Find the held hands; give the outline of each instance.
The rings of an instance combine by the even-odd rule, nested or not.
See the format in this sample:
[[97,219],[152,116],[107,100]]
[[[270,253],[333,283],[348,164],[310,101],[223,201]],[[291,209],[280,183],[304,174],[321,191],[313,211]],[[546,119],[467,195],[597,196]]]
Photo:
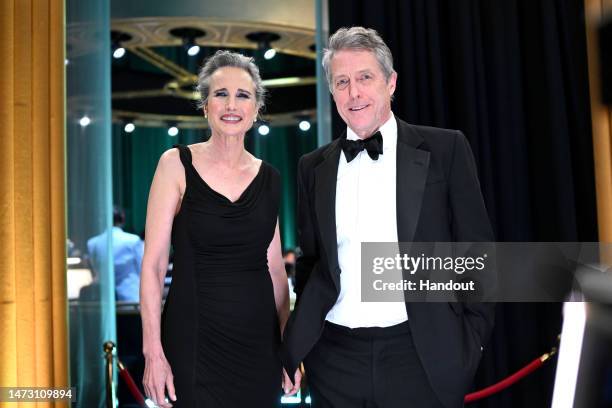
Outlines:
[[300,389],[302,377],[302,373],[298,367],[294,375],[294,381],[291,380],[285,369],[283,369],[282,387],[284,391],[286,396],[295,395]]
[[145,356],[145,369],[143,379],[143,385],[146,396],[152,400],[156,405],[162,408],[169,408],[173,405],[165,398],[165,394],[166,387],[171,401],[176,401],[176,397],[171,369],[167,360],[163,354],[154,356]]

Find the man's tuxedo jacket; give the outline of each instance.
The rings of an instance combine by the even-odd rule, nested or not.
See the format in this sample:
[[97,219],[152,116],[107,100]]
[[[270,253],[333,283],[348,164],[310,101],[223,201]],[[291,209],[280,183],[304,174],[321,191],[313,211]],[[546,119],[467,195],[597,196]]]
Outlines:
[[[399,242],[449,242],[453,241],[474,242],[493,241],[493,234],[481,193],[473,155],[466,139],[460,131],[410,125],[396,118],[398,126],[397,151],[397,227]],[[281,358],[288,373],[293,373],[318,340],[323,330],[326,316],[338,298],[341,272],[338,264],[335,212],[336,179],[341,150],[340,138],[302,157],[298,167],[298,224],[299,244],[303,253],[296,262],[296,306],[286,326],[281,354]],[[422,303],[406,302],[409,323],[417,352],[433,388],[443,405],[450,407],[461,406],[481,357],[482,347],[486,342],[492,329],[494,317],[494,305],[486,303]]]

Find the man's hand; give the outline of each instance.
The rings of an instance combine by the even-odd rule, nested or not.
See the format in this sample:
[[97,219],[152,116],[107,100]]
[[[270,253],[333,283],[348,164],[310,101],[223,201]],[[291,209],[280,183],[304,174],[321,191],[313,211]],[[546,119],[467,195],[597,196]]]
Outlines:
[[299,366],[294,375],[294,380],[292,381],[287,373],[285,369],[283,369],[282,387],[285,393],[285,396],[290,396],[296,394],[300,389],[302,377],[302,373],[301,373]]

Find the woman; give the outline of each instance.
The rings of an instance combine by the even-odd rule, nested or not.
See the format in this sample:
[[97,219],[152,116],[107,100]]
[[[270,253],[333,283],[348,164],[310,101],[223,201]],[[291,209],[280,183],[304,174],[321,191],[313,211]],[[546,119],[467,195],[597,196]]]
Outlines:
[[[279,405],[282,369],[277,354],[281,333],[288,316],[288,290],[281,250],[278,222],[280,176],[272,167],[248,153],[244,147],[244,135],[252,126],[263,103],[264,91],[258,69],[251,58],[227,51],[219,51],[202,67],[198,80],[204,114],[207,118],[212,133],[209,141],[166,151],[161,157],[151,186],[147,212],[145,249],[141,277],[141,307],[145,369],[143,382],[146,394],[161,407],[270,407]],[[161,316],[161,298],[171,242],[174,250],[173,281]],[[293,386],[285,375],[283,382],[284,390],[294,393],[299,385]]]

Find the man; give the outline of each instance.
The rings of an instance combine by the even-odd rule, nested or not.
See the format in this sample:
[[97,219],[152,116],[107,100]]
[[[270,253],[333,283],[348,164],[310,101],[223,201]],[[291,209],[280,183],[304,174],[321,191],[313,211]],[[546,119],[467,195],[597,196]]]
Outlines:
[[[138,302],[139,298],[140,272],[144,246],[143,242],[138,235],[127,233],[122,228],[125,222],[125,214],[121,208],[114,206],[113,211],[112,246],[112,253],[114,266],[116,297],[116,301]],[[107,253],[107,248],[108,236],[106,231],[101,234],[90,238],[87,243],[88,251],[91,258],[93,268],[97,271],[105,258]]]
[[409,125],[393,115],[390,107],[397,79],[390,50],[375,30],[358,27],[339,29],[329,40],[329,47],[324,51],[323,65],[338,112],[348,127],[342,137],[302,157],[298,170],[298,214],[299,244],[303,252],[296,263],[296,282],[297,304],[285,331],[281,354],[285,368],[299,380],[298,365],[302,360],[309,380],[313,408],[328,407],[461,407],[493,324],[493,307],[489,304],[468,303],[360,302],[360,242],[408,242],[493,241],[493,235],[480,190],[473,157],[466,139],[459,131]]

